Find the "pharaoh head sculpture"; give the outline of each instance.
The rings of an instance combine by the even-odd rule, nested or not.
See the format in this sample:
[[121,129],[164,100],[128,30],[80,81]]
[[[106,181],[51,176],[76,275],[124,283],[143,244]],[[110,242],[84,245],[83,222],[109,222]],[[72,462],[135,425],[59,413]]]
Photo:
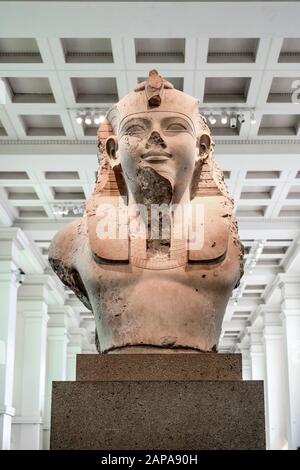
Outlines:
[[[93,312],[95,317],[99,352],[124,352],[144,348],[148,353],[159,348],[188,351],[211,351],[216,349],[221,330],[223,316],[233,288],[237,285],[242,274],[242,246],[239,239],[235,218],[232,212],[233,202],[224,182],[223,174],[215,162],[213,154],[214,144],[205,118],[200,114],[198,100],[177,90],[153,69],[148,78],[110,109],[98,131],[99,145],[99,167],[95,189],[86,204],[87,216],[69,226],[56,236],[51,245],[49,259],[54,269],[60,277]],[[154,206],[167,208],[163,217],[159,211],[157,219],[147,216]],[[109,230],[103,237],[98,228],[103,226],[103,220],[116,229],[113,236]],[[178,236],[178,220],[188,221],[188,228]],[[189,216],[179,219],[183,207],[189,209]],[[137,219],[146,231],[137,234]],[[130,206],[138,207],[137,213],[127,210]],[[171,229],[164,233],[164,223]],[[158,236],[153,235],[153,227],[157,229]]]
[[165,179],[169,182],[170,190],[169,199],[174,203],[180,202],[182,198],[191,199],[202,194],[224,194],[231,200],[223,181],[222,173],[218,168],[213,158],[213,150],[214,144],[211,138],[211,134],[205,118],[199,113],[199,101],[188,95],[175,89],[172,84],[159,76],[155,69],[149,72],[149,79],[137,85],[135,91],[126,96],[108,111],[105,122],[100,126],[98,133],[100,154],[100,165],[95,192],[107,195],[128,194],[139,200],[145,195],[145,182],[142,175],[151,174],[151,169],[161,176],[160,183]]
[[[149,72],[149,79],[137,85],[135,91],[126,96],[108,111],[106,118],[98,131],[100,155],[100,164],[95,191],[92,197],[87,203],[91,243],[95,250],[95,254],[107,260],[105,241],[96,241],[96,208],[105,201],[112,203],[112,197],[122,196],[127,198],[127,204],[134,202],[148,207],[157,204],[177,205],[192,202],[194,206],[203,205],[204,197],[219,196],[218,198],[207,200],[211,213],[215,211],[215,218],[222,220],[221,213],[225,211],[229,218],[223,218],[223,225],[230,225],[235,230],[232,212],[233,201],[224,183],[223,174],[215,162],[213,155],[214,144],[206,120],[199,112],[199,101],[192,97],[175,89],[172,84],[160,77],[155,69]],[[112,259],[128,259],[128,250],[127,241],[120,245],[120,240],[116,243],[110,240],[108,250]],[[225,251],[226,240],[223,236],[221,229],[219,243],[215,243],[215,258],[221,256]],[[216,224],[210,223],[205,226],[206,232],[214,232]],[[178,245],[172,245],[170,252],[171,259],[178,251]],[[198,254],[190,252],[190,259],[197,258]],[[112,243],[118,248],[112,254]],[[124,247],[124,253],[120,255],[120,246]],[[141,241],[138,251],[144,250]],[[169,265],[160,264],[162,270]],[[144,253],[144,259],[149,258],[149,254]],[[199,233],[200,227],[193,227]],[[184,262],[184,255],[180,260]]]

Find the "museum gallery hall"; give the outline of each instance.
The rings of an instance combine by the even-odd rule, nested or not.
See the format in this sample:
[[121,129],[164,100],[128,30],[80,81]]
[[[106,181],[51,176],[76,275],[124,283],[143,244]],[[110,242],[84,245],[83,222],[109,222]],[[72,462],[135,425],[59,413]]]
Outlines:
[[[135,445],[155,445],[165,425],[157,410],[178,405],[189,412],[195,399],[194,436],[209,436],[207,448],[264,448],[271,451],[300,449],[300,4],[294,1],[177,2],[71,1],[0,1],[0,450],[33,450],[79,447],[86,425],[94,420],[89,406],[93,397],[103,446],[129,446],[136,412],[129,414],[130,393],[145,410]],[[192,248],[190,231],[184,243],[162,234],[163,216],[158,220],[158,241],[147,232],[143,241],[133,234],[133,222],[143,211],[119,219],[131,202],[149,208],[151,203],[199,208],[205,222],[188,222],[202,234],[199,247]],[[99,200],[118,210],[117,228],[129,231],[120,239],[99,236]],[[209,423],[214,411],[221,430],[229,413],[234,416],[227,437],[215,437]],[[197,443],[175,433],[163,441],[197,449]],[[78,445],[70,427],[62,437],[67,412],[78,426]],[[246,434],[233,439],[235,418]],[[114,407],[124,406],[122,418],[116,425]],[[84,389],[87,408],[79,404]],[[165,218],[172,229],[175,214]],[[208,419],[197,423],[197,412]],[[159,428],[151,430],[152,417]],[[233,383],[230,396],[228,381]]]

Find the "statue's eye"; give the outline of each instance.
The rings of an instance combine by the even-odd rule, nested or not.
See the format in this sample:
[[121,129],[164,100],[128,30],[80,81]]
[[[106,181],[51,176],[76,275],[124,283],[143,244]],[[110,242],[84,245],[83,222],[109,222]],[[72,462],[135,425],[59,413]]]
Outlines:
[[144,132],[145,130],[143,126],[139,125],[132,125],[127,128],[126,127],[125,133],[131,134],[140,133]]
[[183,124],[179,123],[173,123],[171,124],[167,127],[168,132],[169,131],[173,131],[175,132],[182,131],[186,131],[187,129]]

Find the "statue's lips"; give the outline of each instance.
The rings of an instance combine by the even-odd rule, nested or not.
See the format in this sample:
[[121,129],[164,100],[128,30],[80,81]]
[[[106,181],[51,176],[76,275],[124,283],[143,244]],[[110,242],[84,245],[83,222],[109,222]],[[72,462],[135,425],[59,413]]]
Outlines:
[[158,163],[169,160],[172,156],[168,153],[163,151],[149,151],[142,155],[142,159],[145,161],[152,163]]

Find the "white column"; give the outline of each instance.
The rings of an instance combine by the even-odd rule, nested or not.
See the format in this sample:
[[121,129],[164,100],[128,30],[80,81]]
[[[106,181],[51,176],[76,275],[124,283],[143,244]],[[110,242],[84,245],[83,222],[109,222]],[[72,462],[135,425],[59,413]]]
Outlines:
[[249,335],[246,334],[243,338],[240,343],[236,344],[238,349],[242,355],[242,376],[243,380],[251,380],[251,361],[250,352]]
[[16,312],[17,290],[19,284],[17,262],[17,250],[19,231],[16,229],[8,229],[0,232],[0,243],[1,247],[0,264],[0,362],[0,449],[10,449],[11,435],[11,424],[14,413],[13,402],[13,380],[14,366],[15,344]]
[[51,279],[48,275],[31,274],[26,276],[25,283],[19,288],[18,305],[18,319],[15,375],[14,402],[16,409],[16,415],[13,420],[13,435],[12,444],[14,449],[30,449],[37,450],[42,448],[42,431],[45,383],[46,345],[47,324],[48,320],[47,305],[50,287],[49,283]]
[[261,329],[252,326],[247,328],[249,334],[250,340],[250,346],[249,351],[250,349],[251,367],[251,376],[252,380],[265,380],[265,362],[264,351],[263,334]]
[[14,360],[15,331],[16,323],[16,303],[18,283],[16,277],[12,272],[16,270],[16,266],[11,262],[4,262],[0,261],[0,352],[0,449],[10,449],[11,431],[11,421],[14,414],[14,409],[12,405],[13,397],[13,382]]
[[268,440],[268,431],[267,431],[269,423],[267,413],[267,406],[266,401],[267,393],[266,388],[265,365],[265,357],[264,338],[262,329],[263,323],[262,317],[259,313],[255,319],[255,324],[247,328],[249,334],[250,342],[250,349],[251,371],[251,380],[259,380],[263,381],[264,393],[264,402],[265,418],[266,436],[266,440]]
[[285,376],[287,387],[287,429],[289,449],[297,449],[300,445],[300,277],[283,274],[280,277],[279,287],[280,285],[283,298],[281,306],[283,330],[283,342],[285,362]]
[[264,323],[263,329],[265,361],[265,373],[266,411],[267,419],[266,426],[267,448],[273,450],[279,450],[285,448],[287,443],[286,432],[286,421],[285,417],[286,411],[286,387],[284,377],[284,366],[282,336],[282,328],[280,316],[280,308],[272,307],[263,307],[262,311]]
[[69,342],[67,348],[67,375],[66,380],[71,381],[76,381],[76,358],[77,354],[82,354],[82,347],[83,339],[86,333],[83,328],[71,328],[69,332]]
[[46,376],[45,399],[44,424],[43,429],[43,449],[49,449],[50,445],[51,410],[52,384],[53,381],[62,381],[66,380],[67,370],[67,355],[68,333],[68,322],[72,314],[72,307],[65,305],[63,306],[50,306],[48,311],[50,319],[49,320],[47,332],[47,357]]

